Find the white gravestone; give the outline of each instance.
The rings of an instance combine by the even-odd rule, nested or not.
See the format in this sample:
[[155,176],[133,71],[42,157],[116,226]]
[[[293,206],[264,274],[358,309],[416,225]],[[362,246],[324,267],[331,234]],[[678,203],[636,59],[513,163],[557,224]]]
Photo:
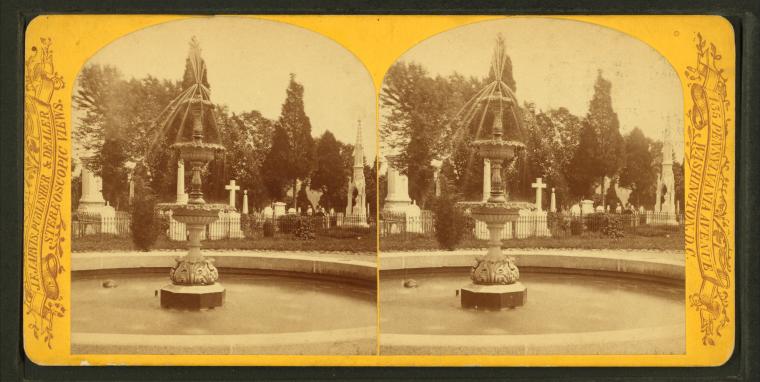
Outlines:
[[189,196],[185,191],[185,180],[184,161],[179,159],[177,163],[176,196],[176,204],[187,204]]
[[484,158],[483,182],[483,202],[487,201],[490,197],[491,189],[491,170],[490,159]]
[[243,201],[242,210],[242,214],[247,214],[249,213],[248,202],[248,190],[244,190]]
[[116,216],[115,209],[111,206],[107,204],[102,195],[102,179],[89,170],[86,164],[87,160],[83,160],[81,167],[81,179],[82,195],[79,202],[78,211],[86,213],[94,217],[99,219],[100,233],[113,234],[117,234],[116,223]]
[[557,211],[556,204],[555,189],[553,186],[551,190],[550,208],[550,212],[555,212]]
[[416,201],[412,201],[411,205],[407,207],[405,216],[406,224],[406,232],[415,233],[423,233],[421,208],[416,204]]
[[537,177],[536,182],[531,184],[532,188],[536,188],[536,198],[535,202],[536,206],[536,210],[539,212],[543,212],[542,205],[542,190],[548,186],[542,182],[542,177]]
[[286,214],[286,204],[283,202],[275,202],[274,205],[274,214],[275,218]]
[[590,214],[594,213],[593,201],[591,200],[583,200],[580,202],[581,210],[581,214],[584,215]]
[[236,191],[241,189],[240,188],[240,187],[236,185],[236,180],[232,179],[229,184],[225,186],[225,190],[229,190],[229,203],[228,203],[230,207],[235,208],[236,201],[235,196]]

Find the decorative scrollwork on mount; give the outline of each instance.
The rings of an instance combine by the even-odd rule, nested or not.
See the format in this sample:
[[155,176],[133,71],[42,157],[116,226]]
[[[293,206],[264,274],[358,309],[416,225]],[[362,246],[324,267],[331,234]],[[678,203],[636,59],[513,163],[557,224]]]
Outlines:
[[519,280],[519,269],[510,258],[505,257],[498,260],[478,259],[475,265],[471,268],[471,279],[475,284],[486,285],[506,285],[513,284]]
[[727,213],[730,176],[730,162],[726,151],[731,121],[728,115],[730,105],[726,88],[727,79],[718,64],[722,57],[714,44],[709,44],[697,33],[697,65],[688,67],[685,74],[689,81],[691,104],[687,119],[685,163],[690,172],[686,186],[685,215],[685,238],[687,255],[697,261],[702,282],[699,292],[689,295],[691,307],[697,310],[700,316],[703,345],[715,345],[716,337],[721,337],[721,330],[728,324],[729,294],[731,283],[731,221]]
[[219,276],[218,271],[213,264],[213,259],[203,259],[199,261],[192,261],[181,258],[177,258],[175,267],[170,270],[170,278],[174,284],[181,285],[212,285],[218,280]]
[[54,69],[52,43],[51,38],[42,38],[39,45],[32,46],[25,62],[24,129],[24,323],[35,339],[41,339],[49,348],[53,347],[54,333],[53,326],[56,318],[63,317],[66,312],[59,277],[64,272],[63,261],[64,254],[63,245],[69,236],[67,232],[68,210],[62,206],[64,193],[68,187],[70,151],[65,143],[69,136],[66,122],[65,107],[60,99],[54,99],[56,92],[65,86],[63,79]]

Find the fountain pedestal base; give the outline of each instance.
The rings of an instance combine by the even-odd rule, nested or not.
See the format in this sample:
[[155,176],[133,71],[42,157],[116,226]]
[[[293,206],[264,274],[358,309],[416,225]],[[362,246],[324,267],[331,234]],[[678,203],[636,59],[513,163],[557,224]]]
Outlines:
[[512,284],[504,285],[488,285],[470,284],[460,290],[461,304],[462,308],[471,308],[487,310],[500,310],[506,308],[513,308],[524,305],[527,300],[527,287],[518,281]]
[[160,292],[160,302],[162,308],[170,308],[186,310],[198,310],[218,307],[223,305],[225,294],[225,289],[220,283],[215,283],[210,285],[181,285],[171,284],[162,288]]

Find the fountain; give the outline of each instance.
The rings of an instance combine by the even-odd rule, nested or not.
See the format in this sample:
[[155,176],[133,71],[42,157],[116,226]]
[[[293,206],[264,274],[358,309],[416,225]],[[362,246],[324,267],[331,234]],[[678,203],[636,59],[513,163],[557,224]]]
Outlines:
[[[159,203],[156,208],[174,219],[176,239],[186,239],[185,225],[189,234],[187,254],[173,250],[129,251],[96,251],[74,252],[71,256],[71,354],[116,354],[227,355],[273,354],[302,355],[375,355],[377,333],[376,262],[375,253],[356,253],[266,250],[201,250],[201,240],[214,240],[214,235],[205,236],[205,225],[217,223],[217,217],[234,209],[226,200],[221,204],[206,203],[202,191],[202,168],[223,148],[217,127],[204,64],[197,41],[193,38],[190,44],[184,89],[155,119],[156,138],[150,152],[164,144],[176,151],[178,158],[167,158],[171,168],[179,161],[191,176],[176,192],[182,196],[168,203]],[[223,287],[218,280],[223,273]],[[165,280],[168,271],[171,281]]]
[[[484,222],[489,232],[488,250],[485,256],[478,257],[471,271],[471,283],[460,290],[462,307],[492,310],[499,310],[503,308],[513,308],[525,304],[527,296],[527,288],[519,281],[519,270],[512,259],[502,253],[500,238],[507,222],[517,222],[520,208],[525,208],[524,203],[509,202],[505,192],[501,175],[502,169],[513,161],[518,150],[524,148],[521,138],[519,119],[513,109],[517,106],[517,100],[513,92],[502,79],[502,73],[507,57],[500,36],[494,51],[491,68],[494,79],[465,104],[462,112],[466,126],[477,120],[477,133],[490,126],[492,138],[476,140],[473,144],[480,156],[491,161],[491,193],[486,201],[461,203],[465,208],[469,208],[474,219]],[[505,140],[505,124],[507,128]]]
[[[514,226],[520,210],[535,209],[535,204],[508,200],[501,173],[503,168],[510,165],[523,146],[517,114],[518,106],[512,90],[501,80],[501,70],[507,58],[502,44],[498,40],[491,67],[490,82],[465,104],[457,117],[453,141],[460,142],[470,136],[479,137],[473,144],[479,156],[489,159],[493,170],[489,177],[492,187],[486,197],[478,196],[479,201],[462,202],[461,206],[489,230],[488,252],[478,254],[473,267],[473,252],[468,249],[449,251],[383,251],[380,255],[380,323],[382,330],[381,355],[514,355],[599,354],[685,354],[684,253],[676,251],[600,251],[577,248],[554,249],[542,248],[501,248],[500,236],[505,227]],[[471,283],[463,286],[463,280],[469,272]],[[531,301],[527,304],[527,285],[531,291]],[[408,283],[410,275],[414,275],[413,289]]]
[[229,207],[223,205],[206,203],[203,199],[201,173],[202,168],[214,158],[216,152],[223,150],[215,120],[214,105],[210,100],[208,88],[203,84],[206,71],[205,64],[200,55],[200,50],[197,40],[193,38],[190,44],[189,60],[195,81],[169,105],[163,116],[161,131],[176,134],[171,148],[177,151],[180,159],[190,164],[192,175],[188,202],[184,204],[165,204],[161,206],[171,210],[173,218],[181,223],[186,224],[189,235],[188,252],[185,256],[175,259],[176,263],[170,270],[171,283],[160,290],[161,307],[197,310],[221,306],[224,301],[225,289],[218,281],[219,275],[212,259],[208,259],[203,256],[200,242],[206,226],[217,220],[220,211]]

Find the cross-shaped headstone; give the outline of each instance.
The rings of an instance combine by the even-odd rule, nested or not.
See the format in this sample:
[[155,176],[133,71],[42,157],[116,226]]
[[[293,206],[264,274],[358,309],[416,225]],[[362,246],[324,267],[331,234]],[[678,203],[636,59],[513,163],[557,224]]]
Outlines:
[[232,179],[229,184],[225,186],[225,190],[229,190],[229,205],[234,208],[235,208],[235,193],[238,189],[239,191],[241,187],[236,185],[236,180]]
[[532,183],[531,187],[536,189],[536,207],[538,211],[542,211],[542,189],[546,188],[547,186],[546,184],[542,183],[542,178],[538,176],[535,183]]

